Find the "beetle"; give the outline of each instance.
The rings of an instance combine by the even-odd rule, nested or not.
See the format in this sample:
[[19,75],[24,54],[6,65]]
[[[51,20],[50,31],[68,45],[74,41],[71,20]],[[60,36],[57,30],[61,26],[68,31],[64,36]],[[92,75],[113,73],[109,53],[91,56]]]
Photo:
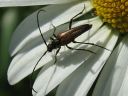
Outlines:
[[[87,44],[94,45],[99,47],[104,48],[104,47],[97,45],[93,43],[87,43],[79,42],[75,41],[76,38],[82,34],[86,32],[92,28],[92,24],[86,24],[82,25],[72,28],[72,24],[74,19],[75,18],[79,15],[82,14],[85,9],[85,5],[84,4],[84,9],[72,18],[69,23],[69,29],[67,31],[61,32],[56,35],[55,33],[56,29],[56,27],[52,24],[54,28],[53,36],[51,38],[50,36],[51,43],[49,43],[47,44],[45,39],[44,38],[43,34],[41,32],[39,21],[39,15],[41,11],[46,11],[44,10],[39,10],[37,13],[37,22],[39,23],[37,23],[39,30],[39,31],[41,35],[42,39],[44,42],[47,48],[47,49],[44,53],[39,59],[35,66],[34,66],[31,76],[32,79],[33,73],[34,72],[36,67],[40,61],[47,52],[51,52],[55,49],[57,49],[56,53],[55,54],[55,59],[54,64],[56,63],[57,59],[57,57],[56,57],[59,52],[59,51],[61,48],[61,46],[66,46],[68,49],[75,50],[88,51],[95,54],[96,53],[90,50],[82,49],[76,49],[69,46],[67,45],[72,42],[74,43]],[[32,89],[33,91],[37,93],[33,88]]]
[[50,38],[51,42],[48,44],[47,44],[45,39],[44,38],[43,33],[42,35],[39,23],[39,13],[42,11],[46,11],[44,10],[39,10],[37,14],[37,19],[39,31],[41,35],[42,39],[44,42],[47,48],[46,52],[44,52],[44,53],[41,57],[37,63],[38,63],[43,56],[48,52],[52,52],[53,49],[57,49],[55,57],[55,59],[54,63],[56,63],[56,56],[61,48],[61,46],[66,46],[68,49],[75,50],[88,51],[92,53],[96,53],[94,52],[89,50],[83,49],[77,49],[69,47],[68,44],[72,42],[74,43],[87,44],[92,45],[106,49],[106,48],[103,47],[95,44],[93,43],[87,43],[79,42],[75,41],[75,37],[76,38],[82,34],[86,32],[92,28],[92,24],[86,24],[82,25],[72,28],[72,23],[74,19],[75,18],[79,15],[82,14],[85,9],[85,4],[83,10],[76,15],[70,20],[69,25],[69,29],[66,31],[58,33],[57,35],[55,34],[56,28],[52,23],[52,25],[54,28],[53,36],[51,37]]

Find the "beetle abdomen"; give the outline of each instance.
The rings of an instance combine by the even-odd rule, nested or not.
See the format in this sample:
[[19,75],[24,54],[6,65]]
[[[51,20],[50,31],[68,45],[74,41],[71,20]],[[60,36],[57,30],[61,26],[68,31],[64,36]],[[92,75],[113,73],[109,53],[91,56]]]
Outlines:
[[93,25],[87,24],[83,25],[82,25],[75,27],[70,30],[63,32],[59,33],[57,36],[57,38],[62,46],[68,44],[74,40],[76,38],[85,32],[89,30],[92,26]]

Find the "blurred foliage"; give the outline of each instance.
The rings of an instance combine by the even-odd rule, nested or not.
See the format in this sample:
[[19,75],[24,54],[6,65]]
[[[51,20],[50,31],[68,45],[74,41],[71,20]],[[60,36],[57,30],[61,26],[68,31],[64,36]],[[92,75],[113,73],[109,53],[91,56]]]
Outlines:
[[13,86],[9,85],[7,79],[7,71],[9,64],[11,61],[11,57],[9,55],[9,51],[8,53],[10,41],[12,34],[20,22],[27,16],[41,7],[43,6],[32,6],[30,7],[21,7],[5,8],[0,8],[0,96],[31,96],[31,89],[29,83],[29,77],[23,80],[19,83]]

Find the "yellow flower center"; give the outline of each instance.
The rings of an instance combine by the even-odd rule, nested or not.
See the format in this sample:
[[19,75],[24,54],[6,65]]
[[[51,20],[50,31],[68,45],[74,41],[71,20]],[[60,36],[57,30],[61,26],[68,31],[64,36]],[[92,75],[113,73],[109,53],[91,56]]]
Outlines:
[[118,29],[119,30],[121,31],[119,32],[128,32],[128,0],[93,0],[93,5],[96,10],[96,13],[97,15],[102,17],[104,22],[107,22],[111,24],[112,26],[113,27]]

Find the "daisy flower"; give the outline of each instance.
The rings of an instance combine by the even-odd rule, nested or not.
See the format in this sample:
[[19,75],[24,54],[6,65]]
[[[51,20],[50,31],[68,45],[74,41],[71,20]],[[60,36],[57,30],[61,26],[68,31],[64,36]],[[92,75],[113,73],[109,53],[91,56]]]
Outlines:
[[[54,63],[55,51],[47,53],[40,61],[36,67],[35,71],[40,68],[41,69],[34,83],[33,87],[36,92],[33,91],[33,96],[45,96],[51,91],[56,88],[56,96],[86,96],[91,88],[95,81],[96,85],[93,89],[92,96],[126,96],[127,92],[126,90],[128,86],[126,82],[128,78],[127,77],[127,36],[122,40],[118,39],[120,33],[126,33],[128,30],[127,8],[128,4],[127,0],[62,0],[29,0],[25,0],[21,1],[17,0],[8,1],[4,0],[6,1],[1,1],[0,6],[16,6],[39,5],[43,5],[47,4],[49,6],[42,8],[46,12],[40,12],[39,19],[39,23],[41,31],[46,41],[48,42],[53,33],[54,29],[53,24],[56,28],[56,34],[64,31],[68,30],[70,20],[77,14],[82,11],[85,5],[85,9],[83,14],[79,15],[73,22],[72,28],[79,25],[88,24],[92,24],[92,28],[83,34],[76,38],[76,41],[84,42],[88,43],[92,43],[105,47],[101,48],[96,46],[81,44],[76,44],[72,43],[68,44],[73,48],[84,48],[92,51],[97,54],[93,54],[87,51],[86,52],[80,51],[71,50],[65,47],[62,47],[57,56],[57,61],[55,65]],[[39,60],[42,55],[47,49],[46,45],[42,41],[41,35],[38,28],[37,23],[37,14],[39,10],[38,10],[32,14],[25,19],[17,28],[14,33],[12,39],[10,46],[10,54],[14,57],[11,62],[8,71],[8,80],[11,85],[16,84],[24,78],[32,73],[34,67]],[[118,42],[119,46],[115,46],[118,40],[122,43]],[[109,49],[109,51],[103,48]]]

